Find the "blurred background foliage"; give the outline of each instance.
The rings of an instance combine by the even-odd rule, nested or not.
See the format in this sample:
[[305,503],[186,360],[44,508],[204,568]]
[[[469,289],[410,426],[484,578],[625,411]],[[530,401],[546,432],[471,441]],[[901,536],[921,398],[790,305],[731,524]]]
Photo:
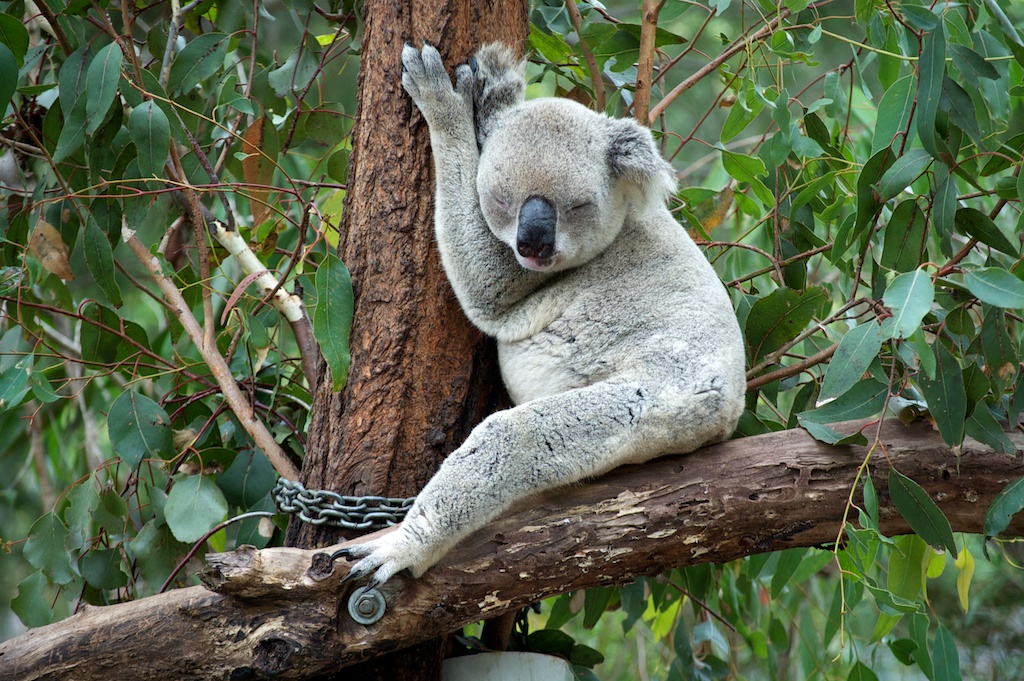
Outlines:
[[[0,2],[0,102],[6,102],[0,139],[0,522],[3,531],[0,638],[66,616],[82,604],[119,602],[194,582],[194,563],[208,550],[280,544],[283,524],[269,495],[278,473],[223,396],[223,375],[211,365],[209,348],[225,359],[229,377],[293,466],[301,462],[311,392],[302,370],[302,322],[290,323],[251,285],[257,275],[227,243],[192,227],[206,217],[229,224],[288,292],[301,291],[318,340],[329,345],[316,319],[343,317],[351,289],[315,280],[340,267],[331,257],[345,187],[361,34],[358,8],[350,2],[54,2]],[[671,205],[729,286],[747,339],[750,391],[737,437],[800,426],[825,443],[846,442],[829,423],[884,414],[931,419],[950,446],[972,437],[1010,456],[1023,405],[1020,353],[1024,274],[1021,257],[1024,127],[1024,7],[990,0],[955,3],[738,0],[580,3],[539,0],[532,5],[528,96],[568,96],[615,115],[636,116],[652,126],[683,187]],[[877,530],[877,492],[866,483],[851,492],[846,541],[832,549],[794,549],[720,565],[701,565],[628,585],[564,595],[544,602],[518,645],[567,656],[581,679],[1024,678],[1024,592],[1020,544],[995,538],[1024,503],[1024,484],[1015,480],[986,520],[987,537],[954,535],[936,507],[901,475],[889,481],[908,492],[900,510],[920,534],[888,539]],[[163,275],[200,325],[191,330],[155,283]],[[874,424],[852,438],[884,457]],[[345,348],[327,356],[335,377],[344,376]],[[204,206],[191,205],[179,188],[193,186]]]

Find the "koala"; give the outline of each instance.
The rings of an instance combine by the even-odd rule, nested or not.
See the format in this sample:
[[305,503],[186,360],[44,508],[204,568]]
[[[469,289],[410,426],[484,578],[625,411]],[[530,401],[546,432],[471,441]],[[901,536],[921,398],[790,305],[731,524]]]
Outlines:
[[520,500],[545,490],[602,474],[620,465],[643,462],[666,453],[685,453],[730,436],[743,409],[745,388],[743,340],[727,291],[704,256],[667,209],[665,200],[676,188],[674,172],[660,154],[649,131],[631,120],[609,118],[568,99],[546,98],[525,101],[523,65],[506,46],[491,43],[449,77],[435,47],[404,47],[402,84],[428,124],[436,175],[435,233],[442,263],[468,320],[497,340],[502,377],[515,406],[487,417],[447,459],[419,495],[404,521],[387,535],[339,550],[333,557],[358,558],[345,579],[369,576],[374,587],[406,568],[417,578],[459,541]]

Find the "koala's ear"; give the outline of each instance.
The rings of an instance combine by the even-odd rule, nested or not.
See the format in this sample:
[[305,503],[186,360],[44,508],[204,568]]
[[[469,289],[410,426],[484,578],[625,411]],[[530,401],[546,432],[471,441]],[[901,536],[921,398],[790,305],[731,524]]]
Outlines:
[[504,112],[522,103],[525,89],[525,60],[517,55],[511,47],[501,43],[489,43],[480,48],[470,63],[475,75],[476,86],[474,96],[475,120],[480,147],[491,132]]
[[607,149],[607,160],[611,172],[634,185],[644,200],[663,202],[676,191],[677,185],[674,169],[662,156],[649,130],[631,119],[616,119],[608,118],[607,122],[609,127],[609,143]]

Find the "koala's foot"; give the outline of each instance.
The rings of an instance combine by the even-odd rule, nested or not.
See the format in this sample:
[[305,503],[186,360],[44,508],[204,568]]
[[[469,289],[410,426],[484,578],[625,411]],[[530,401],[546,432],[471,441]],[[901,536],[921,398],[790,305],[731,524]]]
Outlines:
[[400,525],[397,529],[377,539],[357,544],[336,551],[330,558],[360,559],[350,569],[343,582],[360,579],[373,574],[367,585],[372,588],[384,583],[402,569],[410,569],[414,576],[418,576],[434,562],[431,554],[422,543],[406,532]]
[[473,91],[474,72],[466,65],[456,70],[456,81],[454,87],[436,48],[425,43],[421,51],[407,44],[402,51],[403,70],[402,84],[426,120],[433,133],[460,134],[472,131]]
[[478,143],[482,146],[483,141],[489,133],[498,115],[503,111],[522,102],[524,98],[525,84],[523,60],[517,57],[512,49],[501,43],[489,43],[478,50],[474,57],[476,70],[474,90],[473,94]]

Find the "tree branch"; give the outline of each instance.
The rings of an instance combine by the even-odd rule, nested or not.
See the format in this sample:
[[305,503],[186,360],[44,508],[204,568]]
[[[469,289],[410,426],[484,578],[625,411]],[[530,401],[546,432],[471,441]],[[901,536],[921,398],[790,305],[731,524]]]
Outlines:
[[[66,620],[28,632],[0,645],[0,666],[5,676],[30,681],[43,678],[108,679],[118,670],[131,669],[133,676],[150,679],[261,678],[299,679],[389,652],[559,593],[603,584],[622,583],[671,568],[706,562],[723,562],[765,551],[804,546],[829,547],[837,538],[857,472],[869,449],[865,447],[832,448],[815,441],[800,429],[730,441],[689,455],[665,457],[641,466],[628,466],[588,483],[538,496],[473,535],[418,580],[397,576],[381,588],[388,602],[384,618],[369,627],[356,624],[347,613],[347,597],[354,585],[339,586],[345,563],[333,572],[323,551],[242,548],[233,553],[208,556],[207,587],[191,587],[120,605],[90,608]],[[1011,434],[1017,453],[1004,456],[968,439],[958,459],[926,423],[904,426],[895,420],[884,423],[879,434],[888,456],[874,456],[870,471],[879,496],[880,531],[890,536],[910,531],[887,497],[887,475],[890,464],[920,484],[938,504],[957,532],[981,532],[985,512],[995,495],[1024,472],[1024,433]],[[1024,514],[1018,514],[1009,532],[1024,535]],[[868,422],[837,425],[842,432],[853,432]]]

